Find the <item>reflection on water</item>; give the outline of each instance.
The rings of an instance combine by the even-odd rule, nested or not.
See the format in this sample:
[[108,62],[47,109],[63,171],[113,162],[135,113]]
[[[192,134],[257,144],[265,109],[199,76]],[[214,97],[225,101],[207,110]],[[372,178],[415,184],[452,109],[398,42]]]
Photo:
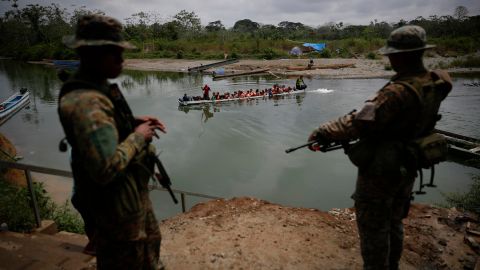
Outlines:
[[[349,207],[353,204],[349,196],[353,191],[356,171],[341,150],[326,154],[300,150],[288,155],[283,152],[286,148],[304,143],[309,133],[321,123],[338,117],[358,107],[385,84],[385,79],[351,79],[347,80],[312,78],[304,78],[308,87],[306,93],[269,99],[257,99],[196,106],[178,107],[178,99],[184,95],[193,96],[202,95],[201,87],[207,83],[213,91],[222,93],[248,89],[264,89],[276,84],[293,86],[296,78],[246,77],[215,81],[207,76],[178,73],[127,71],[116,80],[136,115],[157,115],[167,126],[167,133],[153,143],[162,153],[161,158],[169,173],[175,188],[223,197],[253,196],[281,204],[328,209],[335,207]],[[57,96],[61,85],[54,68],[11,61],[0,61],[0,98],[4,99],[22,87],[27,87],[31,92],[30,107],[21,111],[0,127],[0,131],[13,141],[20,155],[25,156],[24,163],[69,170],[68,157],[57,150],[58,142],[64,137],[56,111]],[[438,124],[438,128],[472,137],[480,137],[480,88],[463,85],[472,81],[472,78],[454,77],[454,89],[441,108],[442,118]],[[465,191],[471,182],[471,174],[480,174],[479,170],[451,162],[445,162],[436,167],[436,181],[438,188],[429,190],[427,195],[416,200],[430,202],[443,200],[440,192]],[[156,212],[167,211],[163,208],[171,205],[167,193],[164,198],[158,193],[153,194]]]
[[202,104],[198,105],[184,106],[179,106],[178,109],[179,110],[184,112],[187,113],[192,110],[195,111],[201,111],[201,119],[199,119],[205,123],[209,120],[208,119],[212,118],[216,112],[220,112],[220,107],[215,106],[210,104]]

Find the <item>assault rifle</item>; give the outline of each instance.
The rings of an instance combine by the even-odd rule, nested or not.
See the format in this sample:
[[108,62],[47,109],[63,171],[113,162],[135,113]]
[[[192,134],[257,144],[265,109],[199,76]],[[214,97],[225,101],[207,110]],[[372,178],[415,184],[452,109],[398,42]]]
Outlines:
[[311,146],[315,144],[321,145],[320,146],[320,151],[323,152],[327,152],[337,150],[343,148],[346,150],[353,144],[349,141],[337,141],[327,142],[327,143],[314,140],[315,141],[310,141],[304,144],[294,147],[284,150],[287,154],[302,148]]
[[159,158],[155,155],[151,155],[159,172],[158,173],[154,173],[154,177],[161,185],[164,188],[168,191],[171,197],[175,204],[178,204],[178,201],[175,196],[170,186],[171,186],[171,182],[170,178],[165,169],[162,163]]

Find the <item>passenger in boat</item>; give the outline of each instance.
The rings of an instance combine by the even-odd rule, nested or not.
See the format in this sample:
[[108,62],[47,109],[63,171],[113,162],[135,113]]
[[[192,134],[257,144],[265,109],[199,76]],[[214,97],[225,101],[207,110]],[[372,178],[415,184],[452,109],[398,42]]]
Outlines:
[[270,98],[273,97],[273,92],[272,88],[268,88],[268,95]]
[[299,90],[303,90],[307,88],[307,87],[303,80],[303,76],[300,76],[296,81],[296,89]]
[[210,100],[210,98],[209,93],[211,89],[210,88],[206,83],[205,86],[202,88],[203,92],[203,99],[206,100]]
[[[402,220],[407,217],[413,192],[412,191],[417,171],[423,167],[432,165],[446,157],[446,144],[435,139],[434,129],[439,117],[438,113],[441,103],[452,89],[452,81],[447,72],[442,70],[428,71],[422,60],[425,49],[435,47],[426,43],[426,34],[423,28],[413,25],[407,25],[394,30],[390,34],[384,47],[378,51],[388,57],[392,68],[396,73],[386,85],[379,90],[373,98],[367,100],[359,112],[354,111],[335,120],[324,123],[314,130],[307,140],[319,142],[309,147],[311,151],[319,151],[321,146],[327,145],[331,142],[343,142],[359,139],[347,152],[350,159],[358,168],[356,188],[352,197],[355,202],[356,219],[360,240],[361,253],[363,260],[363,269],[399,269],[399,262],[402,253],[404,233]],[[439,154],[430,160],[418,144],[427,144],[430,152]]]
[[154,147],[150,142],[157,136],[156,131],[166,132],[165,125],[156,117],[144,116],[134,118],[126,101],[116,84],[110,84],[108,79],[116,78],[122,73],[123,50],[136,48],[122,39],[122,25],[116,19],[96,14],[79,17],[75,36],[64,37],[64,44],[70,48],[75,49],[80,58],[80,66],[77,72],[63,84],[59,97],[58,112],[66,137],[72,148],[71,162],[74,184],[72,203],[84,220],[86,233],[90,241],[83,252],[96,255],[97,269],[158,269],[161,264],[159,258],[161,235],[149,195],[148,183],[153,174],[152,160],[156,155]]
[[185,93],[182,99],[184,100],[182,101],[190,101],[191,99],[192,98],[188,97],[186,93]]

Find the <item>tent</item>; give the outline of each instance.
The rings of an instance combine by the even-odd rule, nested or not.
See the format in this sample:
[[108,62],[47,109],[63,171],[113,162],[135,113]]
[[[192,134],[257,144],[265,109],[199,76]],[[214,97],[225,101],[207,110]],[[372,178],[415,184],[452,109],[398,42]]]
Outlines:
[[304,43],[303,46],[312,48],[316,51],[320,51],[319,52],[323,50],[324,48],[325,50],[326,44],[324,43]]
[[297,56],[302,54],[302,49],[298,47],[293,47],[290,52],[291,55],[297,55]]

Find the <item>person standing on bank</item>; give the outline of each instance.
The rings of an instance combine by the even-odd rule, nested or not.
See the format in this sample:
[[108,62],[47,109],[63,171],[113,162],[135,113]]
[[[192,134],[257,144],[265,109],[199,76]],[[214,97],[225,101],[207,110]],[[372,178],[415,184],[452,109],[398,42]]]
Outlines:
[[108,83],[108,79],[116,78],[122,72],[123,54],[124,49],[136,48],[121,38],[122,26],[116,19],[100,15],[87,15],[79,18],[75,36],[64,37],[65,45],[76,50],[80,58],[80,69],[64,83],[60,92],[58,112],[67,139],[72,148],[71,166],[74,177],[74,192],[72,202],[95,235],[96,241],[97,269],[158,269],[161,237],[158,223],[155,217],[149,197],[148,183],[153,171],[154,165],[150,155],[155,155],[155,149],[150,143],[153,137],[158,137],[156,130],[166,133],[165,125],[155,117],[146,116],[134,118],[128,105],[117,85]]
[[355,201],[357,224],[361,243],[361,252],[365,269],[398,269],[403,247],[403,228],[402,219],[408,215],[413,185],[419,165],[417,156],[410,146],[414,140],[424,138],[431,134],[439,118],[438,111],[441,101],[446,97],[452,88],[451,79],[445,71],[428,71],[424,66],[422,57],[425,50],[435,46],[426,44],[426,33],[422,27],[411,25],[395,29],[389,36],[386,46],[380,49],[380,53],[388,56],[392,67],[396,74],[373,98],[367,101],[359,112],[352,112],[336,120],[325,123],[311,133],[308,140],[319,142],[309,147],[313,151],[321,150],[320,147],[334,141],[347,141],[359,139],[357,143],[345,150],[349,158],[358,168],[356,189],[352,197]]

